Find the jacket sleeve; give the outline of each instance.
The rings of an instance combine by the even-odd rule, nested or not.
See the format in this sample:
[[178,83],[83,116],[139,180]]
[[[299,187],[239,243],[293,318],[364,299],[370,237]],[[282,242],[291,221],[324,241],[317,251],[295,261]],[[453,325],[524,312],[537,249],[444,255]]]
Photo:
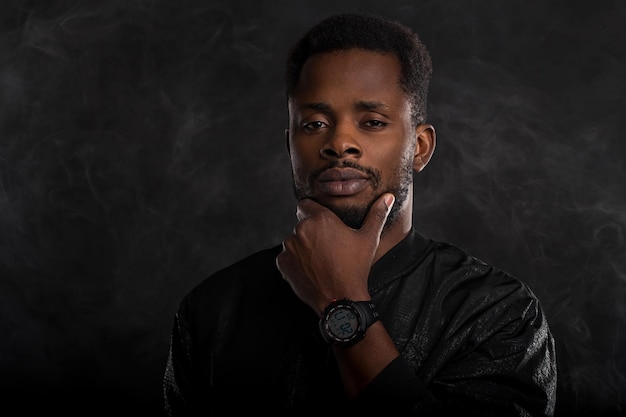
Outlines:
[[174,318],[174,323],[171,336],[169,352],[163,380],[164,402],[165,415],[169,417],[184,415],[185,404],[187,404],[186,393],[189,389],[191,376],[191,364],[189,354],[189,338],[185,336],[185,330],[181,325],[180,317],[177,313]]
[[[433,382],[431,390],[434,397],[448,408],[459,410],[470,408],[477,411],[471,415],[486,416],[519,416],[550,417],[554,414],[557,375],[555,343],[544,314],[538,301],[526,286],[522,286],[504,301],[480,312],[478,316],[468,316],[464,324],[458,331],[466,331],[471,337],[457,339],[464,340],[452,361],[444,368]],[[450,343],[456,343],[453,336]]]
[[487,416],[507,417],[512,416],[552,417],[554,413],[556,385],[556,362],[554,341],[543,312],[537,300],[526,286],[522,285],[500,297],[497,292],[506,288],[496,288],[489,292],[474,294],[455,306],[454,318],[429,359],[437,369],[431,379],[412,370],[416,365],[405,359],[394,361],[377,376],[357,400],[360,408],[371,410],[388,406],[390,398],[397,408],[396,415],[433,416],[440,415]]
[[211,388],[207,383],[206,379],[198,374],[200,368],[194,358],[194,342],[185,317],[184,311],[181,307],[174,317],[174,322],[171,334],[170,348],[163,378],[164,412],[165,416],[170,417],[206,415],[210,415],[210,410],[201,409],[211,403],[206,398],[211,395]]

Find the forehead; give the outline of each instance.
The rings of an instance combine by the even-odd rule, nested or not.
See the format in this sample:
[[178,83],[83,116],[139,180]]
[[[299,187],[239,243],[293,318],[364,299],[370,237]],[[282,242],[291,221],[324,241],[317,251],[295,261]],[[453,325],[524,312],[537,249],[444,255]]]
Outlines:
[[359,100],[388,102],[390,104],[401,102],[408,102],[408,97],[403,91],[400,83],[401,75],[401,66],[398,58],[394,55],[359,49],[349,49],[349,50],[329,52],[315,55],[308,59],[303,66],[291,100],[328,102],[342,98],[351,98]]

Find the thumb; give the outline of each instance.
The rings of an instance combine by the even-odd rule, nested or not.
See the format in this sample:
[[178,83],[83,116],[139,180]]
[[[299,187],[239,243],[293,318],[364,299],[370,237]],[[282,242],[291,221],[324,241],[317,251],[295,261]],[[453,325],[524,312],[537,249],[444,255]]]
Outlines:
[[370,209],[364,222],[360,230],[374,235],[378,238],[382,232],[383,227],[395,201],[395,196],[390,193],[385,193],[377,199]]

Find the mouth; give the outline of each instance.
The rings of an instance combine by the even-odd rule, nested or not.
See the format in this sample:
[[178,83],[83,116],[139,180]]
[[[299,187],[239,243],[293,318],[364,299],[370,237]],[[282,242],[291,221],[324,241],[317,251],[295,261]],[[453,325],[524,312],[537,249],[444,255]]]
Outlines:
[[328,195],[335,196],[350,196],[358,193],[368,186],[369,179],[368,175],[359,170],[352,168],[331,168],[324,171],[317,177],[316,182],[320,191]]

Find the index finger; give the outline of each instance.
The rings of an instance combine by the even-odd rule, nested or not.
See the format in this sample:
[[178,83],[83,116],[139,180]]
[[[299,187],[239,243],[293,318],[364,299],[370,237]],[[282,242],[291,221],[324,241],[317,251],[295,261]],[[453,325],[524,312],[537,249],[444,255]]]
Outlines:
[[329,209],[317,202],[311,199],[307,198],[300,201],[297,205],[296,215],[299,222],[316,214],[329,210]]

